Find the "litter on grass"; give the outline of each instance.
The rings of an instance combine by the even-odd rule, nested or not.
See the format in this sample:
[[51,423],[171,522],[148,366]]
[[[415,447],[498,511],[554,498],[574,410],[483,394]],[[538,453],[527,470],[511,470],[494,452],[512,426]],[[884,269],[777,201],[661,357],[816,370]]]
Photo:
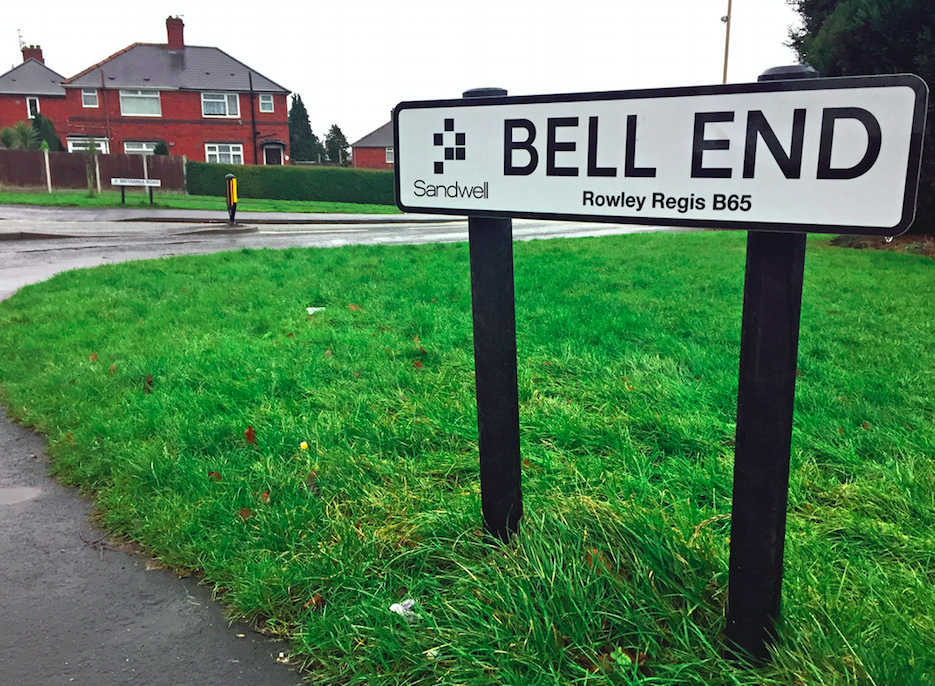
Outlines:
[[394,613],[404,618],[408,621],[412,621],[416,616],[412,609],[415,604],[415,600],[411,599],[407,599],[400,603],[395,603],[390,606],[389,610]]
[[311,315],[317,312],[324,311],[326,307],[307,307],[307,312],[310,316]]

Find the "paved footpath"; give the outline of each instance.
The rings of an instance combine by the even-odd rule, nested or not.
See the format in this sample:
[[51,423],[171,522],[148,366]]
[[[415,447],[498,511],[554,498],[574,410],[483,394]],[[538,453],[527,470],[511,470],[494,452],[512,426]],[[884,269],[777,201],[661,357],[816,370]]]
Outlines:
[[11,422],[0,412],[0,684],[12,686],[114,686],[132,684],[143,686],[227,686],[292,686],[302,681],[288,665],[276,663],[280,652],[288,653],[289,645],[272,642],[241,622],[229,626],[221,607],[195,579],[180,579],[140,552],[124,552],[115,548],[91,522],[92,504],[47,475],[49,466],[44,454],[44,439]]

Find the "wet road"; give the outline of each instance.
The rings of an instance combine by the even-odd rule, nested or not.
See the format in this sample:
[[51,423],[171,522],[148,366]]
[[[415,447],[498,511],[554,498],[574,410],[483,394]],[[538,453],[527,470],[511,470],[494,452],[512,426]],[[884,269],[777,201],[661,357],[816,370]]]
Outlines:
[[[226,233],[223,225],[192,222],[116,222],[60,220],[50,221],[32,217],[3,219],[3,211],[0,207],[0,299],[8,297],[23,285],[44,280],[61,271],[115,262],[183,254],[203,254],[242,248],[333,247],[351,244],[404,244],[467,241],[467,220],[381,223],[380,217],[369,223],[290,224],[248,224],[234,233]],[[514,220],[513,231],[515,240],[526,240],[568,237],[598,236],[673,229],[531,220]]]
[[[91,524],[92,506],[73,489],[65,489],[49,476],[42,438],[11,422],[0,411],[0,683],[22,686],[143,684],[153,686],[249,684],[255,686],[286,686],[301,682],[291,668],[275,660],[289,646],[271,642],[242,624],[229,625],[207,589],[159,568],[142,552],[122,551]],[[105,222],[86,214],[76,221],[74,211],[13,211],[0,207],[0,300],[27,284],[42,281],[60,271],[115,262],[183,254],[202,254],[242,248],[443,242],[467,240],[467,221],[382,222],[379,217],[367,222],[321,224],[256,224],[228,234],[222,225],[201,223],[201,217],[165,222]],[[513,233],[517,239],[632,233],[633,227],[555,223],[515,220]]]

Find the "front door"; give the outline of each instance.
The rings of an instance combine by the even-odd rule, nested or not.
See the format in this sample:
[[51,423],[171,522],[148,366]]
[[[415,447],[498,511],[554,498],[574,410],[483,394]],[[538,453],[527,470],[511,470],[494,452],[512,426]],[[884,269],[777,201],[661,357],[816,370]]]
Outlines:
[[282,148],[275,146],[269,146],[264,148],[265,164],[268,165],[283,165],[282,154]]

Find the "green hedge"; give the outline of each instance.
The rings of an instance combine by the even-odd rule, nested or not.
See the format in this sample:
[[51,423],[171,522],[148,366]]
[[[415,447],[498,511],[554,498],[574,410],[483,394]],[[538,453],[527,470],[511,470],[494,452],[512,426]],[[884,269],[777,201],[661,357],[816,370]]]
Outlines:
[[238,178],[238,195],[245,198],[342,202],[390,205],[395,205],[393,172],[384,171],[330,167],[229,165],[187,162],[187,192],[194,195],[225,196],[225,176],[231,172]]

